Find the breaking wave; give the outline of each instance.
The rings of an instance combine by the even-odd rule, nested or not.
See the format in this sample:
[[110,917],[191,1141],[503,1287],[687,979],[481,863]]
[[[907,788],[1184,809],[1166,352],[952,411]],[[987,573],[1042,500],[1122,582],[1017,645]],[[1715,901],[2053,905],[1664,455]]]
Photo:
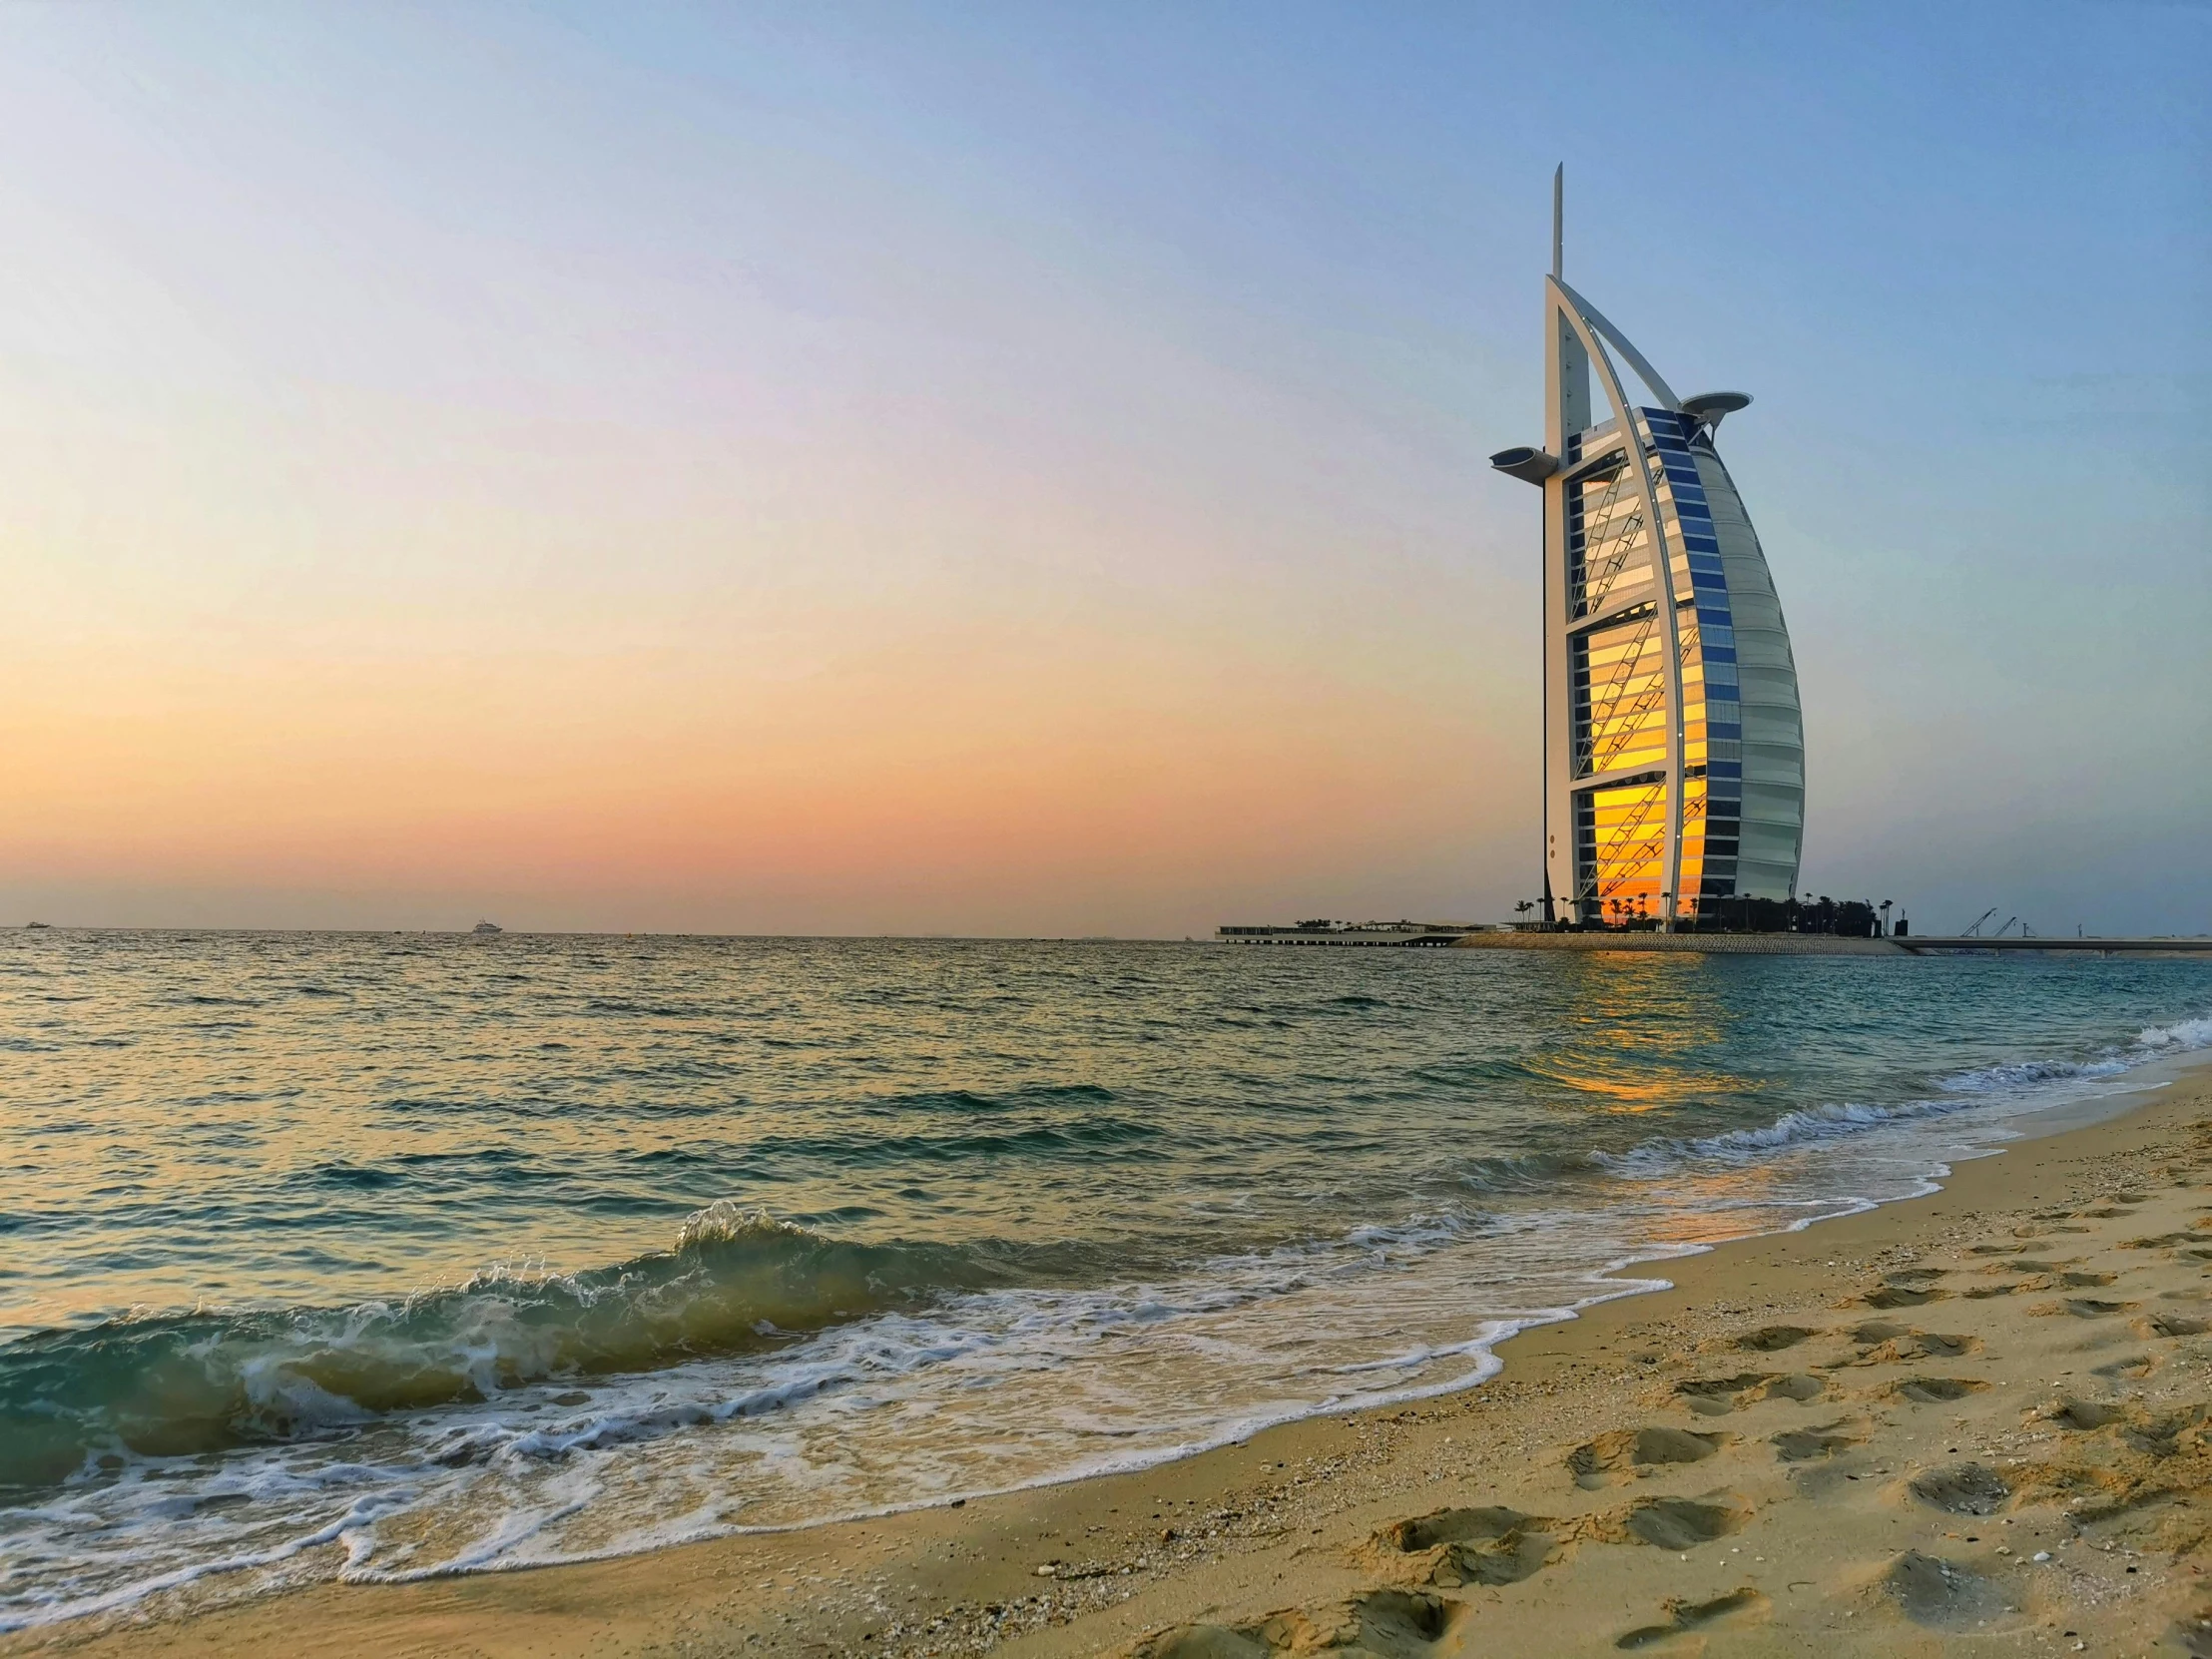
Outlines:
[[117,1320],[80,1330],[47,1330],[0,1348],[0,1486],[37,1486],[69,1477],[103,1455],[181,1456],[346,1429],[388,1414],[485,1400],[534,1382],[657,1371],[689,1361],[783,1348],[826,1327],[923,1303],[936,1296],[1033,1280],[1057,1264],[986,1245],[860,1244],[833,1239],[724,1201],[690,1216],[668,1249],[570,1276],[501,1265],[460,1284],[393,1300],[331,1309],[220,1310]]

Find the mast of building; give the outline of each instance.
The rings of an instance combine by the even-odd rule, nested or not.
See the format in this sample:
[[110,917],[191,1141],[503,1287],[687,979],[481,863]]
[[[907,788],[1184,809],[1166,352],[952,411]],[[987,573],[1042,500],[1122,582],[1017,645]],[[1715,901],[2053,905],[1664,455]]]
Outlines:
[[1553,187],[1552,222],[1552,276],[1555,280],[1563,279],[1563,162],[1555,168]]

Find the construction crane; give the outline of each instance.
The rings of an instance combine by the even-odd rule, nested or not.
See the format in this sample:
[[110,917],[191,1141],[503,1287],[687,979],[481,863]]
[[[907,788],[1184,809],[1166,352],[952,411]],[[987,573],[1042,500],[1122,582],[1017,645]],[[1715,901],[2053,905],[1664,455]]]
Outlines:
[[1958,937],[1968,937],[1977,936],[1980,928],[1994,912],[1996,906],[1992,905],[1971,923],[1960,930]]

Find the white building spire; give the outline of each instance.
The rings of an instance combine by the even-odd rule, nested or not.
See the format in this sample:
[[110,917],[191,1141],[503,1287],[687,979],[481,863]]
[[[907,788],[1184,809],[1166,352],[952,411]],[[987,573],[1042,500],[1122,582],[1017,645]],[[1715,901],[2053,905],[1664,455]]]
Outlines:
[[1556,280],[1563,278],[1563,162],[1555,168],[1553,195],[1552,276]]

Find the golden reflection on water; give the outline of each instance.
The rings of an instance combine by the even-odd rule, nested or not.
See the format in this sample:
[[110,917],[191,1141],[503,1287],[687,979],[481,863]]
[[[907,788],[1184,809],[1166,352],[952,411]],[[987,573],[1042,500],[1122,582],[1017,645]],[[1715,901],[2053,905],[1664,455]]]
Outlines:
[[1740,1016],[1728,997],[1715,994],[1708,958],[1622,951],[1594,953],[1577,959],[1582,971],[1575,979],[1556,1038],[1540,1047],[1529,1063],[1534,1073],[1573,1092],[1554,1103],[1558,1110],[1636,1115],[1749,1092],[1761,1086],[1758,1079],[1710,1068],[1710,1057],[1727,1043]]

